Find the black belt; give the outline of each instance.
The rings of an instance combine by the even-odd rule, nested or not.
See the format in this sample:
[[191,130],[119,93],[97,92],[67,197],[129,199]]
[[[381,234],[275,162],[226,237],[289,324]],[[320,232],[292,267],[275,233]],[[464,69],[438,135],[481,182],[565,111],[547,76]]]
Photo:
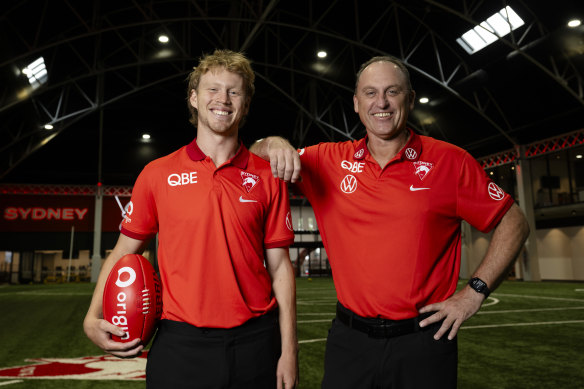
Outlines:
[[373,338],[390,338],[405,335],[423,330],[419,325],[419,322],[433,314],[435,312],[423,314],[414,318],[402,320],[392,320],[377,318],[367,318],[359,316],[339,303],[337,303],[336,318],[342,323],[349,327],[364,333]]

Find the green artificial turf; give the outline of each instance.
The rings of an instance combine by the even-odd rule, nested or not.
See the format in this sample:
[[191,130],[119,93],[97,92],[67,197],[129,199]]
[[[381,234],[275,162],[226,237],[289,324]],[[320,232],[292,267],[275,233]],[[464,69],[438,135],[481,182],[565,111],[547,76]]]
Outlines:
[[[479,313],[465,323],[459,333],[459,388],[485,389],[504,388],[584,388],[584,284],[573,282],[525,282],[507,281],[493,293]],[[0,368],[32,364],[25,359],[38,358],[74,358],[104,355],[101,351],[86,338],[82,329],[82,321],[88,307],[94,285],[85,283],[49,285],[0,285]],[[325,339],[335,310],[336,296],[331,278],[298,278],[297,285],[299,352],[301,388],[319,388],[323,370]],[[144,388],[144,381],[41,380],[0,378],[0,386],[10,389],[35,388]]]

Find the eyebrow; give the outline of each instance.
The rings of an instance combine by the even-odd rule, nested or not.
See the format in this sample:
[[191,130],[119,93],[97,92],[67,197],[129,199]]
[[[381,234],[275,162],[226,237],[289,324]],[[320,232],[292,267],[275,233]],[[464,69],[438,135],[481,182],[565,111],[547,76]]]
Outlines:
[[208,87],[224,87],[228,90],[232,90],[236,89],[238,90],[242,90],[245,88],[238,86],[233,86],[227,85],[223,83],[215,81],[212,81],[203,86]]
[[[407,88],[399,84],[392,84],[388,86],[383,88],[383,90],[392,89],[390,88],[395,88],[403,90],[406,90]],[[377,90],[380,88],[370,85],[366,85],[359,90],[364,91],[370,89]]]

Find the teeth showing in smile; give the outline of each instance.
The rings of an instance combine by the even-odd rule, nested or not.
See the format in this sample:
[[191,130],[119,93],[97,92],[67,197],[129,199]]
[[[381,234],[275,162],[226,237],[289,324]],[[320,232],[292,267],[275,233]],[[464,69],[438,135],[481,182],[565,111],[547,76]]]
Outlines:
[[381,112],[383,113],[376,113],[372,116],[379,117],[387,117],[391,116],[391,113],[385,112]]
[[225,116],[229,115],[229,112],[225,111],[215,110],[213,112],[218,115]]

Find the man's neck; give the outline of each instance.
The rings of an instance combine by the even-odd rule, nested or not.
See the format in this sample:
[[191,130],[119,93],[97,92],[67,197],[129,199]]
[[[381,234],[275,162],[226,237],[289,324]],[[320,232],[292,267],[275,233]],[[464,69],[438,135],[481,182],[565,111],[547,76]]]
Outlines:
[[239,142],[237,133],[227,136],[209,133],[205,131],[199,131],[196,140],[198,146],[204,154],[210,157],[213,161],[216,167],[219,167],[227,161],[235,156],[239,148]]
[[376,161],[382,169],[400,152],[407,143],[409,139],[410,133],[408,129],[404,129],[396,137],[387,140],[369,136],[368,138],[367,145],[369,152],[375,161]]

